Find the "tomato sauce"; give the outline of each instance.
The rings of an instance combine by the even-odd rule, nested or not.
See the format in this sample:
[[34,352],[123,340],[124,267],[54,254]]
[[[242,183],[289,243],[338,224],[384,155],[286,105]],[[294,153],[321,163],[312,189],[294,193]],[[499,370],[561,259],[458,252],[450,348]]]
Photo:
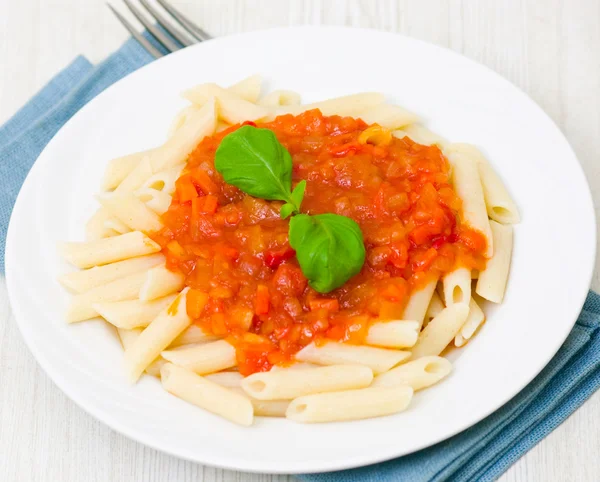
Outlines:
[[291,154],[293,161],[293,184],[307,179],[306,193],[300,210],[307,214],[334,213],[350,217],[358,223],[363,233],[366,247],[366,260],[361,272],[340,288],[328,294],[321,294],[311,289],[288,242],[288,220],[282,220],[278,214],[282,203],[254,198],[225,183],[214,167],[215,151],[224,136],[241,126],[235,126],[204,139],[190,155],[188,166],[176,183],[176,191],[169,209],[162,217],[164,228],[152,236],[162,246],[169,269],[182,272],[190,289],[186,307],[194,322],[209,333],[225,336],[236,348],[240,372],[245,375],[270,369],[273,364],[288,362],[298,350],[312,341],[329,339],[354,343],[362,343],[372,320],[399,318],[411,292],[435,276],[440,276],[458,266],[479,269],[485,268],[485,240],[481,233],[461,225],[458,215],[462,205],[450,183],[450,165],[437,147],[419,145],[406,138],[398,139],[377,126],[371,127],[372,136],[363,134],[368,127],[362,120],[348,117],[324,116],[317,109],[295,116],[285,115],[257,126],[271,129]]

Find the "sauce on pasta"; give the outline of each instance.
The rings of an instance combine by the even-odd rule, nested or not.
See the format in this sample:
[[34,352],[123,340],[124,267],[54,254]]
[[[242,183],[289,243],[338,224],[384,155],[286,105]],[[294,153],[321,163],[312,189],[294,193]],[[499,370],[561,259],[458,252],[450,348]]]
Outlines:
[[411,291],[459,266],[481,271],[485,266],[486,243],[482,234],[460,224],[457,216],[462,204],[450,184],[450,165],[437,147],[419,145],[407,138],[399,139],[377,126],[368,126],[361,120],[348,117],[324,116],[316,109],[296,116],[285,115],[257,126],[271,129],[291,154],[293,161],[293,181],[308,180],[301,210],[308,214],[334,213],[352,218],[359,224],[365,240],[366,260],[361,272],[340,288],[325,295],[311,289],[298,264],[288,240],[288,220],[282,220],[278,212],[283,203],[254,198],[225,183],[214,167],[215,152],[222,138],[240,126],[234,126],[203,140],[191,154],[187,168],[177,181],[172,204],[162,218],[165,227],[151,237],[162,246],[169,269],[183,273],[188,287],[187,309],[194,322],[209,333],[224,336],[235,346],[240,372],[245,375],[270,369],[271,365],[288,362],[295,353],[310,342],[329,339],[362,344],[372,320],[400,318]]

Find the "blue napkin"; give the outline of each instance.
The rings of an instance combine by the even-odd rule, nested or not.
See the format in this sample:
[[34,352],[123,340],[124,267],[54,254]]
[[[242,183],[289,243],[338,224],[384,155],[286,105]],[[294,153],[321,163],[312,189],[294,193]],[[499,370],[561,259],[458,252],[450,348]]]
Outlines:
[[[513,463],[575,411],[600,385],[600,296],[591,291],[577,322],[563,346],[542,373],[521,392],[503,407],[475,426],[439,444],[404,457],[375,465],[351,470],[320,474],[300,475],[301,480],[319,482],[367,482],[406,481],[417,482],[450,480],[454,482],[467,481],[487,481],[496,479]],[[51,138],[74,113],[104,89],[122,77],[153,59],[133,40],[129,40],[116,52],[96,67],[80,56],[47,85],[24,107],[0,129],[0,270],[4,271],[4,246],[9,217],[18,191],[34,161]]]

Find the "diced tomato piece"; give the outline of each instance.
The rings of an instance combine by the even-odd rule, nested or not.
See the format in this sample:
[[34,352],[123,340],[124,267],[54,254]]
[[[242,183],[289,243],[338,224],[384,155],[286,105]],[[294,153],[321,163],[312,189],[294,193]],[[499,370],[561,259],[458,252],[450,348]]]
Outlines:
[[273,286],[284,294],[292,295],[297,297],[302,295],[307,285],[307,281],[308,281],[298,266],[288,263],[284,263],[278,267],[272,278]]
[[208,214],[213,214],[217,211],[218,205],[218,198],[212,195],[208,195],[204,197],[203,201],[202,212]]
[[258,285],[256,293],[255,304],[255,313],[260,315],[263,314],[267,314],[269,311],[269,302],[270,298],[268,286],[264,285]]
[[175,257],[179,259],[181,259],[186,255],[185,251],[178,241],[174,240],[169,242],[168,241],[167,248],[168,250],[170,255]]
[[389,300],[397,302],[403,300],[407,293],[407,289],[405,284],[390,283],[385,287],[381,293],[381,295]]
[[295,256],[295,250],[288,246],[276,249],[270,249],[264,252],[264,261],[266,265],[270,268],[274,269],[278,268],[281,263]]
[[323,309],[327,311],[333,312],[337,312],[339,309],[339,301],[335,298],[318,298],[309,301],[309,306],[312,311]]
[[177,180],[175,184],[176,192],[176,196],[179,202],[183,203],[191,201],[197,197],[198,195],[197,191],[189,176],[190,175],[184,175]]
[[205,195],[218,193],[218,187],[212,180],[208,174],[203,169],[197,168],[191,172],[191,179],[194,183],[198,185]]
[[188,315],[193,319],[196,319],[200,318],[208,301],[208,296],[205,292],[198,290],[194,289],[190,289],[187,293],[186,302],[186,307]]

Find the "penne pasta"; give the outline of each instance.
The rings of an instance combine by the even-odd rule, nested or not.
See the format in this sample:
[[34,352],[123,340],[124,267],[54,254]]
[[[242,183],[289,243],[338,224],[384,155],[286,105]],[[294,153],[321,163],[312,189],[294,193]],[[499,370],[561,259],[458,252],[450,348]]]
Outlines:
[[151,148],[150,150],[142,151],[116,158],[110,161],[107,167],[102,181],[101,188],[104,191],[109,191],[115,189],[136,167],[143,158],[148,156],[156,150]]
[[[286,412],[289,406],[290,402],[289,400],[259,400],[251,398],[250,399],[254,409],[254,413],[256,416],[273,417],[277,417],[282,418],[286,416]],[[244,391],[240,389],[240,391]]]
[[168,306],[151,322],[125,351],[125,364],[128,377],[131,382],[135,382],[145,370],[175,338],[189,326],[191,322],[186,310],[186,297],[188,289],[186,287],[177,297],[172,303]]
[[143,157],[137,165],[128,175],[116,188],[113,192],[117,193],[129,193],[139,188],[147,179],[151,177],[153,173],[149,155]]
[[150,188],[141,188],[135,192],[135,196],[159,216],[165,213],[169,208],[172,201],[172,196],[162,191]]
[[223,387],[186,369],[166,362],[161,369],[161,380],[163,388],[170,393],[190,403],[200,407],[235,423],[246,426],[252,425],[253,419],[253,407],[249,399],[234,391]]
[[287,370],[272,372],[261,372],[255,373],[243,379],[241,385],[244,390],[250,397],[262,400],[286,400],[309,394],[343,390],[347,389],[367,387],[372,382],[373,376],[372,370],[366,366],[354,365],[336,365],[304,370]]
[[447,376],[452,371],[452,363],[443,357],[435,356],[425,356],[416,360],[408,362],[376,377],[373,382],[372,387],[391,387],[405,385],[409,386],[415,391],[428,387],[438,382]]
[[176,365],[183,367],[201,375],[218,372],[233,367],[237,366],[236,353],[234,347],[225,340],[220,340],[204,344],[192,345],[185,345],[171,350],[163,351],[160,355],[168,361]]
[[436,288],[438,280],[437,278],[430,280],[425,286],[412,292],[403,313],[402,318],[408,320],[414,320],[422,324],[429,305]]
[[140,189],[151,189],[163,192],[163,193],[171,195],[175,192],[175,183],[184,167],[184,164],[178,164],[176,166],[157,172],[144,182]]
[[442,280],[444,305],[449,306],[456,303],[468,303],[468,301],[471,297],[471,270],[464,268],[456,268],[451,272],[447,273]]
[[460,347],[464,345],[471,338],[478,328],[485,320],[485,315],[473,298],[470,299],[469,306],[469,314],[463,326],[455,338],[455,346]]
[[133,343],[141,333],[143,331],[141,328],[129,329],[122,329],[118,328],[117,330],[123,349],[126,350],[133,345]]
[[109,229],[113,230],[118,234],[124,234],[132,231],[128,226],[118,219],[113,216],[105,221],[105,227]]
[[432,145],[436,145],[443,149],[448,143],[448,141],[431,131],[427,128],[420,124],[413,123],[405,126],[399,130],[395,130],[392,134],[396,137],[400,138],[409,137],[414,142],[423,145],[431,146]]
[[188,100],[194,104],[201,105],[206,105],[212,98],[216,99],[218,110],[218,117],[231,125],[247,121],[254,121],[266,118],[269,114],[269,110],[263,106],[259,106],[241,98],[233,93],[213,83],[207,83],[195,87],[184,92],[183,96]]
[[309,362],[321,365],[329,365],[350,364],[363,365],[372,369],[375,374],[384,372],[397,365],[410,357],[410,352],[365,346],[353,345],[330,341],[323,344],[316,345],[314,342],[308,345],[298,352],[295,357],[297,361]]
[[139,327],[146,327],[165,308],[173,302],[176,297],[175,294],[149,301],[142,301],[138,299],[111,302],[95,303],[92,306],[95,311],[108,322],[118,328],[131,329]]
[[161,374],[162,367],[168,362],[161,357],[159,357],[153,361],[146,369],[145,372],[149,375],[160,378]]
[[216,113],[216,103],[211,99],[197,111],[190,113],[185,122],[162,146],[152,151],[149,159],[152,167],[152,172],[156,173],[179,165],[185,162],[189,155],[203,138],[214,133],[217,118]]
[[[143,331],[141,328],[128,329],[116,328],[122,345],[125,350],[130,347]],[[160,370],[163,364],[166,363],[164,359],[157,357],[146,369],[146,373],[153,376],[160,377]]]
[[334,115],[358,117],[365,111],[370,108],[374,107],[383,103],[385,99],[383,95],[379,93],[366,92],[364,93],[353,94],[305,105],[293,106],[283,106],[276,108],[271,116],[274,117],[285,114],[297,114],[314,109],[319,109],[323,115],[328,116]]
[[366,339],[366,344],[391,348],[396,348],[411,347],[416,343],[420,329],[420,323],[416,321],[386,321],[374,323],[369,328]]
[[217,133],[221,132],[230,128],[231,126],[230,124],[221,120],[217,123],[217,125],[215,131]]
[[374,387],[330,393],[313,394],[297,398],[291,402],[286,412],[286,417],[291,420],[303,423],[317,423],[339,421],[355,420],[382,416],[400,412],[407,408],[413,396],[413,390],[407,386],[396,386],[394,387]]
[[254,416],[279,417],[285,417],[285,413],[289,404],[289,400],[260,400],[250,397],[241,387],[241,382],[244,377],[237,372],[219,372],[206,375],[205,379],[209,380],[222,386],[230,389],[246,397],[251,401],[254,411]]
[[147,272],[145,281],[139,291],[139,298],[143,301],[148,301],[163,297],[179,291],[184,287],[184,276],[180,273],[173,272],[167,269],[165,265],[161,265],[153,268]]
[[117,235],[119,233],[113,229],[105,225],[105,221],[109,220],[113,216],[107,210],[102,207],[100,207],[86,224],[85,231],[85,239],[88,241],[93,241]]
[[151,232],[160,230],[162,226],[160,219],[156,213],[150,209],[132,193],[115,193],[113,194],[97,196],[98,201],[115,217],[131,229],[135,231]]
[[472,145],[463,143],[457,143],[450,146],[451,152],[456,152],[470,158],[477,163],[483,190],[487,212],[489,217],[493,220],[502,224],[515,224],[520,222],[520,217],[517,207],[500,178],[479,149]]
[[294,370],[303,369],[308,369],[317,368],[321,366],[313,363],[296,362],[289,365],[274,365],[270,371]]
[[176,115],[172,122],[168,132],[168,138],[172,138],[176,131],[184,125],[188,117],[195,113],[199,110],[199,106],[195,105],[189,105],[180,110]]
[[241,388],[241,382],[244,377],[238,372],[232,372],[224,371],[222,372],[213,373],[205,375],[206,379],[225,387],[230,388]]
[[286,411],[290,403],[290,400],[260,400],[250,397],[241,387],[232,387],[231,390],[249,399],[253,407],[255,416],[276,417],[280,418],[285,417]]
[[419,119],[417,115],[398,106],[383,103],[376,106],[368,108],[360,114],[360,118],[369,125],[373,124],[377,124],[388,129],[397,129],[407,125],[418,121]]
[[439,295],[434,291],[429,305],[427,309],[423,326],[427,326],[428,323],[440,313],[445,307],[443,302]]
[[72,297],[67,310],[66,319],[68,323],[82,321],[96,317],[98,314],[93,305],[97,303],[126,300],[130,300],[136,298],[140,288],[146,278],[146,272],[139,272],[113,281]]
[[261,99],[257,104],[264,106],[269,106],[273,107],[291,105],[300,105],[301,98],[299,94],[295,92],[291,91],[283,90],[277,90],[271,92]]
[[487,245],[486,257],[490,258],[493,254],[493,240],[484,197],[478,166],[474,160],[463,153],[453,148],[454,144],[450,144],[444,151],[444,153],[452,165],[453,169],[452,179],[456,193],[461,198],[463,203],[461,216],[463,222],[473,229],[480,231],[486,239]]
[[230,94],[225,93],[217,96],[216,99],[218,107],[219,118],[229,124],[236,124],[248,121],[257,121],[265,119],[269,115],[270,111],[266,107],[257,105],[246,101]]
[[97,287],[138,272],[146,271],[155,266],[164,263],[165,259],[161,253],[158,253],[129,259],[84,270],[70,272],[63,275],[58,278],[61,284],[70,290],[76,293],[83,293]]
[[192,324],[168,346],[171,348],[184,345],[194,344],[217,340],[219,337],[217,336],[206,334],[199,326]]
[[482,297],[495,303],[501,303],[504,297],[511,260],[513,241],[513,229],[511,225],[503,225],[491,220],[490,223],[496,248],[494,255],[487,263],[486,268],[479,273],[479,277],[476,286],[476,293]]
[[186,90],[180,95],[184,98],[196,106],[203,106],[213,98],[224,97],[241,101],[250,104],[254,103],[240,97],[238,94],[220,86],[215,83],[203,83]]
[[412,349],[412,354],[411,359],[417,359],[426,356],[438,355],[446,348],[459,332],[466,320],[470,309],[466,303],[456,303],[446,308],[427,325],[422,331],[416,344]]
[[67,242],[59,244],[59,252],[66,261],[75,266],[81,268],[90,268],[95,266],[99,266],[135,257],[153,253],[160,251],[160,246],[138,230],[130,233],[94,241],[80,242]]
[[255,104],[258,100],[260,95],[262,84],[262,77],[259,75],[252,75],[227,88],[228,91],[244,100]]

